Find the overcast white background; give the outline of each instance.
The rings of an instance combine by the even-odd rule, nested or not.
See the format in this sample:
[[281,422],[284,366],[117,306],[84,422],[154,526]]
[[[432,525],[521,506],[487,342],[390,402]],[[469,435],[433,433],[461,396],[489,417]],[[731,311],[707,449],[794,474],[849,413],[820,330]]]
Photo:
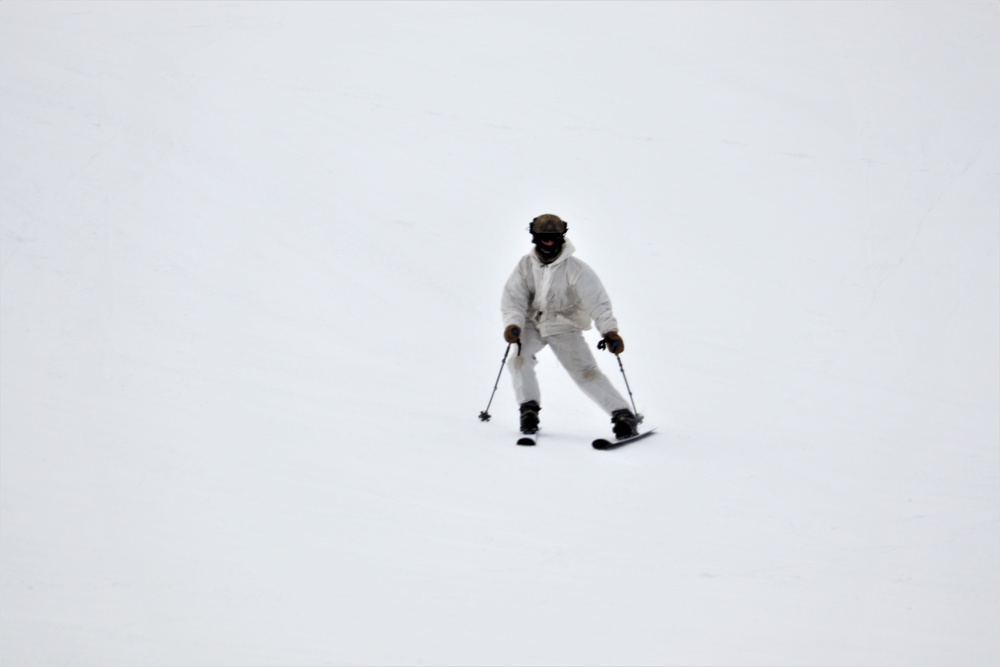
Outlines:
[[[996,2],[559,3],[4,2],[0,4],[0,655],[3,665],[997,665],[1000,652],[1000,8]],[[498,302],[503,281],[529,245],[526,223],[547,211],[569,220],[571,238],[610,291],[627,349],[622,357],[639,409],[659,434],[615,452],[592,451],[589,440],[611,432],[607,418],[570,383],[549,353],[542,353],[543,437],[535,449],[516,447],[517,408],[505,373],[486,424],[480,422],[504,352]],[[602,368],[624,389],[613,356],[601,355]]]

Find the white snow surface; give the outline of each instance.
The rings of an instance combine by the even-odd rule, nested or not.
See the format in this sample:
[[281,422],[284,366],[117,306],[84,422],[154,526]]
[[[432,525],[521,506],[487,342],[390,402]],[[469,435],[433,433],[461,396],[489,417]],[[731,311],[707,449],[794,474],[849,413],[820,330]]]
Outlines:
[[[997,665],[1000,661],[1000,4],[993,2],[680,3],[18,2],[0,2],[0,278],[0,664],[10,665]],[[597,452],[588,443],[611,425],[543,351],[543,434],[536,449],[516,447],[517,409],[505,371],[486,423],[480,422],[504,354],[498,298],[505,278],[529,245],[526,223],[547,211],[569,220],[571,238],[610,291],[627,349],[621,357],[638,407],[658,434],[617,451]],[[600,366],[624,390],[615,358],[601,352]]]

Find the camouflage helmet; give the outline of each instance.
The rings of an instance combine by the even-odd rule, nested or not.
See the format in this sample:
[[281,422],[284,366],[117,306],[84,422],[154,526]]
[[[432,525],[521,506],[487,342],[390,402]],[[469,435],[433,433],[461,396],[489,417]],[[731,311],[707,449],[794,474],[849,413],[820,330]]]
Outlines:
[[534,218],[529,226],[530,233],[551,233],[564,234],[568,229],[568,224],[556,215],[552,214],[543,214]]

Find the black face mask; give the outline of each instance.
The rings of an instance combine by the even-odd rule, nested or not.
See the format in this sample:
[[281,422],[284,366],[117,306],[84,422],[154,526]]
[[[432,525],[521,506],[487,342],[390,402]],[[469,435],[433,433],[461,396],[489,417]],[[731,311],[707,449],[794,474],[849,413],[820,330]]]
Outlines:
[[560,233],[532,233],[532,240],[539,255],[545,259],[554,259],[560,254],[564,244],[564,234]]

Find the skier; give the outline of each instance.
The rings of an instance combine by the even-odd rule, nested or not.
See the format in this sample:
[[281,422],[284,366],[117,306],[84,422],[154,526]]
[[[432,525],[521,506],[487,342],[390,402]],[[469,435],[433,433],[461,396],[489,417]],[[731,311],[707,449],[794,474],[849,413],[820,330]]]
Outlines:
[[540,393],[535,371],[537,353],[548,345],[575,383],[610,416],[615,437],[623,439],[637,434],[638,421],[625,400],[598,367],[582,333],[594,323],[603,337],[602,343],[615,355],[622,354],[624,347],[609,297],[593,269],[574,255],[575,247],[565,236],[569,226],[556,214],[543,214],[533,219],[528,229],[535,247],[519,261],[504,287],[501,307],[504,324],[504,339],[508,344],[519,344],[519,353],[509,367],[520,412],[520,427],[523,434],[535,434],[539,428]]

